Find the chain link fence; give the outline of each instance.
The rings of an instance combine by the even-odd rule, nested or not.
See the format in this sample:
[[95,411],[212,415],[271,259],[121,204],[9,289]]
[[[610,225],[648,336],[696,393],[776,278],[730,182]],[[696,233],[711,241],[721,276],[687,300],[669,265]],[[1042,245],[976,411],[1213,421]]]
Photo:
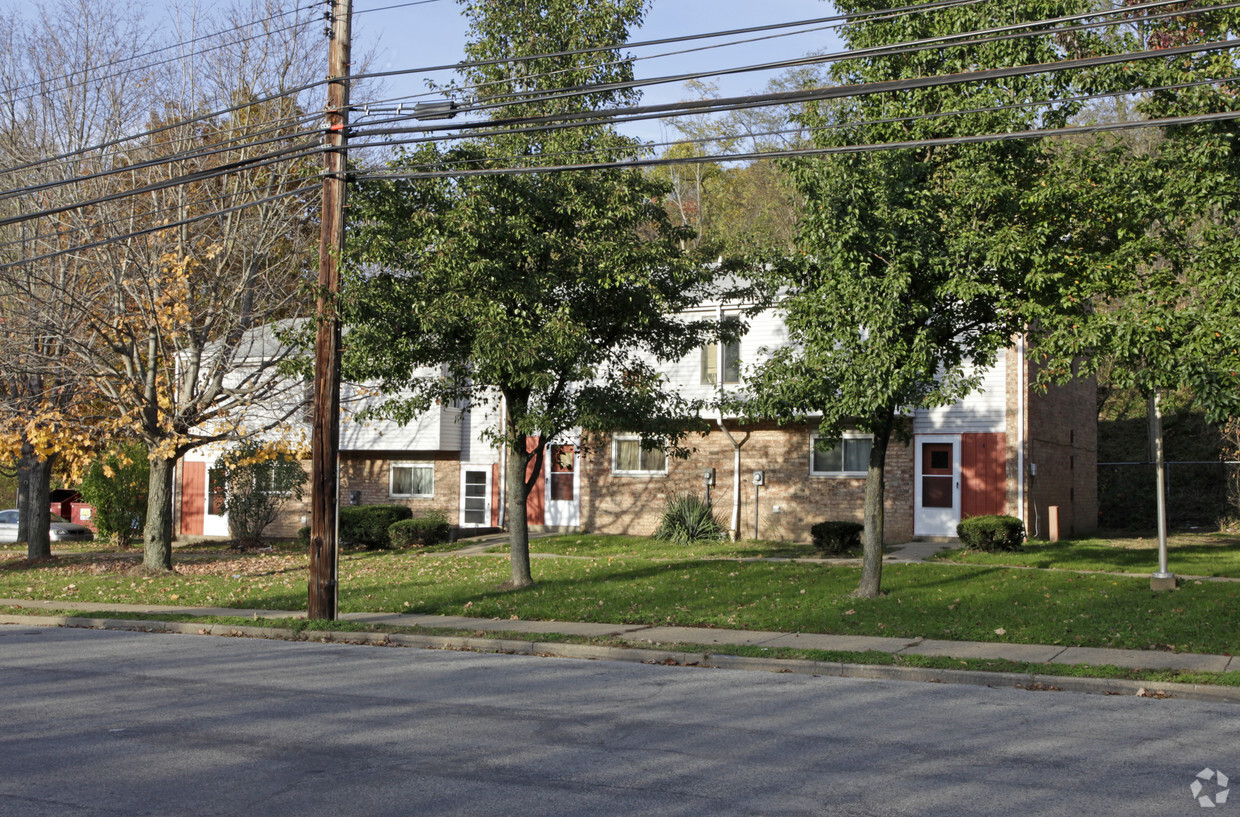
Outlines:
[[[1174,461],[1165,463],[1166,473],[1168,526],[1176,529],[1209,528],[1233,524],[1240,519],[1240,460]],[[1101,462],[1098,468],[1099,526],[1108,529],[1131,530],[1155,528],[1157,519],[1155,463],[1150,462]]]

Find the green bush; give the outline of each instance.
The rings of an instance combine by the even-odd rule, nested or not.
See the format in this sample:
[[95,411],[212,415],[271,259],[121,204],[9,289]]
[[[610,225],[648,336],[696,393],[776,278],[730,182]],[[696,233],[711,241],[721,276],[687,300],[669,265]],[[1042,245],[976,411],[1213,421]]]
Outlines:
[[422,516],[399,521],[391,525],[388,530],[390,542],[393,548],[417,547],[440,544],[449,541],[451,526],[446,516],[440,512],[430,512]]
[[671,496],[667,500],[658,526],[654,534],[654,538],[678,544],[686,544],[702,541],[718,541],[726,538],[727,528],[720,518],[714,514],[712,508],[701,498],[693,494],[684,493]]
[[100,535],[110,538],[115,546],[123,548],[140,535],[145,521],[149,476],[149,463],[147,449],[140,442],[120,446],[92,464],[80,487],[83,500],[91,505],[93,526]]
[[850,521],[824,521],[813,525],[810,530],[813,546],[820,552],[833,555],[840,554],[860,547],[864,524]]
[[217,459],[213,470],[218,471],[225,484],[224,511],[227,515],[230,536],[243,546],[252,546],[261,542],[263,532],[277,517],[281,509],[291,502],[301,501],[308,476],[295,456],[268,442],[251,439],[240,443]]
[[311,526],[303,526],[298,529],[296,536],[296,541],[298,545],[309,548],[311,536]]
[[984,515],[966,519],[957,525],[957,533],[963,545],[968,549],[991,552],[1020,550],[1025,537],[1024,525],[1018,518],[1004,515]]
[[392,547],[388,530],[395,522],[412,518],[412,509],[402,505],[372,505],[370,506],[346,506],[339,508],[339,542],[344,545],[374,549],[386,549]]

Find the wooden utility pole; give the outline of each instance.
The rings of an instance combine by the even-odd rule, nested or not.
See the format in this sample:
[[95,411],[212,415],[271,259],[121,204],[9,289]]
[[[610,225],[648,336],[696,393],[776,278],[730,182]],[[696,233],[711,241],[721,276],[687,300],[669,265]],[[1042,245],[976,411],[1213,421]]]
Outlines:
[[337,517],[338,513],[339,395],[340,385],[340,329],[336,301],[339,290],[339,263],[343,249],[346,188],[346,132],[348,117],[352,0],[326,0],[330,10],[328,85],[326,128],[325,178],[323,183],[319,281],[313,410],[311,492],[312,496],[309,593],[307,612],[309,619],[332,620],[337,619],[338,559]]

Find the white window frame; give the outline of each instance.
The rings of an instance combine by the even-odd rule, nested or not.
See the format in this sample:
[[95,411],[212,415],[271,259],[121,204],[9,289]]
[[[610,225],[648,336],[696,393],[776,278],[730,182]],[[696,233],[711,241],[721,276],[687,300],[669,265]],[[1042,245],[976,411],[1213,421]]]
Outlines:
[[[740,383],[742,363],[741,352],[741,341],[739,337],[735,342],[725,343],[716,340],[708,343],[700,348],[700,383],[705,386],[736,385]],[[728,314],[723,317],[724,322],[740,323],[740,316]],[[735,362],[734,370],[729,371],[728,359],[733,358]]]
[[[668,467],[668,457],[665,449],[662,469],[656,469],[620,470],[619,465],[619,444],[623,441],[635,441],[640,445],[641,439],[640,435],[630,434],[620,434],[612,436],[611,457],[611,474],[619,476],[640,476],[644,477],[659,476],[666,476]],[[649,449],[642,448],[639,457],[639,464],[642,457]]]
[[[389,467],[389,498],[397,498],[430,499],[434,497],[435,479],[433,462],[423,461],[401,461],[391,463]],[[395,492],[395,474],[398,468],[407,468],[429,470],[431,488],[430,493],[412,493],[404,494]]]
[[[821,435],[814,433],[810,433],[809,471],[811,477],[820,478],[863,478],[867,476],[868,470],[852,471],[843,470],[837,471],[820,471],[814,470],[814,455],[817,451],[816,444]],[[844,432],[841,436],[841,446],[847,440],[868,439],[873,446],[873,434],[858,432]],[[841,460],[842,464],[847,459],[842,456]]]

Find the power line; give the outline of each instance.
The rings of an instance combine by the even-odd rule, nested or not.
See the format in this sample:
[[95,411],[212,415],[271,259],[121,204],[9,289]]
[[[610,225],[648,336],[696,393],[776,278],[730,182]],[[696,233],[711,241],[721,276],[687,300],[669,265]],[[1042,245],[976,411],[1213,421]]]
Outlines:
[[[981,45],[1015,39],[1028,39],[1051,34],[1063,34],[1106,26],[1127,24],[1132,21],[1125,19],[1062,27],[1049,31],[1021,31],[1036,26],[1042,26],[1078,19],[1092,19],[1101,15],[1091,14],[1042,20],[958,34],[946,35],[895,45],[817,55],[733,68],[627,81],[583,88],[513,94],[512,100],[470,106],[460,109],[466,113],[511,107],[519,102],[524,104],[541,103],[606,91],[619,91],[726,75],[790,68],[816,64],[870,58],[877,56],[895,56],[946,47],[950,48]],[[1181,10],[1142,16],[1141,21],[1155,20],[1185,15]],[[1240,1],[1210,8],[1210,10],[1240,7]],[[1180,0],[1159,0],[1159,4],[1174,3]],[[975,37],[971,39],[955,41],[961,37]]]
[[[265,193],[274,186],[279,188],[280,184],[268,184],[259,186],[235,189],[222,194],[142,210],[143,218],[149,218],[218,203],[249,195]],[[59,231],[57,238],[71,233],[94,232],[133,220],[131,214],[117,218],[81,224],[66,225],[63,221],[57,223],[56,227]],[[0,249],[22,245],[33,245],[49,239],[35,234],[0,242]],[[301,181],[314,175],[295,179]]]
[[270,196],[257,200],[176,221],[129,232],[124,235],[72,247],[21,260],[0,264],[0,270],[31,264],[68,254],[75,253],[166,230],[250,208],[259,205],[321,189],[318,185],[310,185]]
[[[321,134],[321,129],[305,130],[289,133],[282,133],[286,129],[283,125],[244,135],[248,141],[230,145],[218,143],[130,164],[120,165],[109,170],[54,180],[7,190],[0,191],[0,201],[73,184],[125,174],[183,161],[197,160],[222,153],[251,149],[259,146]],[[302,116],[292,121],[299,122],[321,118],[321,114]],[[266,139],[251,139],[269,133],[281,133],[277,136]]]
[[305,27],[310,24],[311,19],[291,25],[223,43],[212,47],[141,65],[111,74],[96,75],[89,72],[113,67],[167,51],[180,48],[207,40],[239,32],[246,28],[312,9],[315,4],[311,4],[232,28],[218,31],[182,42],[178,42],[147,52],[91,66],[49,79],[32,82],[0,90],[0,94],[6,94],[29,88],[34,88],[80,75],[90,75],[85,79],[57,87],[45,88],[39,93],[31,94],[13,99],[13,103],[34,99],[47,93],[53,93],[128,75],[134,72],[157,67],[198,56],[234,45]]
[[1077,59],[935,76],[906,78],[873,83],[748,95],[744,96],[643,106],[630,106],[600,111],[579,111],[553,115],[508,118],[417,128],[359,129],[352,132],[359,136],[392,135],[452,130],[480,130],[527,125],[557,125],[583,122],[589,125],[609,124],[618,116],[657,118],[730,111],[746,108],[794,104],[907,91],[1090,68],[1220,50],[1240,46],[1240,39],[1222,41]]
[[[876,16],[894,16],[962,5],[970,5],[985,0],[938,0],[934,2],[850,15],[844,14],[806,20],[757,26],[704,33],[554,52],[547,52],[525,56],[461,62],[353,75],[355,79],[371,79],[405,75],[415,73],[431,73],[506,64],[519,64],[531,61],[612,51],[621,48],[638,48],[767,31],[781,28],[828,23],[842,23],[851,20],[861,20]],[[540,76],[536,74],[525,78],[536,78]],[[1162,2],[1173,2],[1176,0],[1158,0]]]
[[234,161],[208,170],[197,171],[129,189],[108,194],[83,201],[79,201],[42,209],[35,212],[0,218],[0,227],[26,222],[34,219],[98,205],[172,187],[204,181],[235,172],[252,170],[279,162],[308,157],[322,152],[326,149],[318,143],[303,143],[258,156]]
[[[1032,27],[1072,21],[1094,19],[1109,14],[1116,14],[1181,4],[1183,0],[1151,0],[1148,2],[1126,7],[1121,11],[1084,13],[953,34],[824,55],[813,55],[795,60],[745,66],[737,68],[639,80],[629,83],[587,88],[584,92],[664,84],[721,75],[793,67],[837,60],[901,54],[928,49],[910,47],[936,45],[955,39],[1026,29]],[[526,57],[503,58],[420,69],[407,69],[360,76],[390,76],[409,73],[422,73],[498,64],[518,64],[532,60],[616,50],[620,47],[635,47],[682,42],[770,30],[778,28],[833,22],[843,24],[847,22],[873,18],[894,18],[909,13],[971,5],[981,0],[948,0],[943,2],[870,12],[858,15],[839,15],[816,19],[702,34],[688,35],[617,46],[610,46],[535,55]],[[1142,16],[1143,20],[1236,7],[1238,2],[1206,9],[1170,14]],[[616,64],[688,53],[692,50],[618,60],[603,64]],[[564,71],[553,71],[522,76],[525,81],[553,76]],[[490,82],[456,87],[454,91],[476,90],[497,83]],[[502,106],[504,105],[471,106],[460,110],[467,112]],[[392,98],[388,101],[426,96],[426,93]],[[1055,33],[1094,27],[1082,26],[1077,29],[1058,28]],[[961,42],[952,45],[967,45],[990,41],[979,40],[975,42]],[[373,109],[379,103],[373,102],[359,107]],[[1023,36],[1039,36],[1047,32],[1034,32]],[[726,47],[733,43],[725,43],[718,47]],[[558,89],[562,91],[572,91],[576,89]]]
[[794,158],[972,144],[1002,141],[1035,139],[1088,134],[1112,131],[1199,124],[1240,119],[1240,110],[1207,114],[1189,115],[1131,122],[1104,123],[1058,128],[868,144],[705,156],[673,157],[518,168],[509,167],[459,171],[408,173],[369,173],[356,175],[358,180],[421,180],[485,176],[632,169],[670,165],[693,164],[763,159]]
[[[895,124],[1049,106],[1059,103],[1092,101],[1134,94],[1181,90],[1209,85],[1226,84],[1240,81],[1240,75],[1225,78],[1202,80],[1172,85],[1152,86],[1131,89],[958,110],[940,111],[933,113],[865,120],[856,120],[816,126],[803,126],[787,129],[747,132],[743,138],[752,139],[760,137],[807,133],[816,133],[887,124]],[[655,148],[683,145],[705,145],[725,141],[718,137],[676,139],[671,141],[635,144],[645,152]],[[351,147],[361,149],[369,147],[389,147],[465,138],[453,135],[420,139],[399,140],[377,143],[351,143]],[[483,159],[491,163],[514,162],[535,158],[530,156],[502,156],[486,155]],[[536,157],[541,159],[571,156],[591,155],[595,152],[583,151],[541,153]],[[477,159],[436,161],[435,166],[465,165],[475,163]],[[767,156],[767,151],[763,150],[758,155]],[[504,132],[514,135],[523,131]],[[738,154],[726,153],[720,155],[731,156]]]
[[34,168],[44,164],[60,161],[164,133],[187,125],[211,120],[230,113],[292,96],[313,88],[328,84],[331,79],[323,79],[297,86],[279,93],[254,99],[225,108],[168,123],[146,131],[43,158],[22,165],[6,168],[0,168],[0,176]]

